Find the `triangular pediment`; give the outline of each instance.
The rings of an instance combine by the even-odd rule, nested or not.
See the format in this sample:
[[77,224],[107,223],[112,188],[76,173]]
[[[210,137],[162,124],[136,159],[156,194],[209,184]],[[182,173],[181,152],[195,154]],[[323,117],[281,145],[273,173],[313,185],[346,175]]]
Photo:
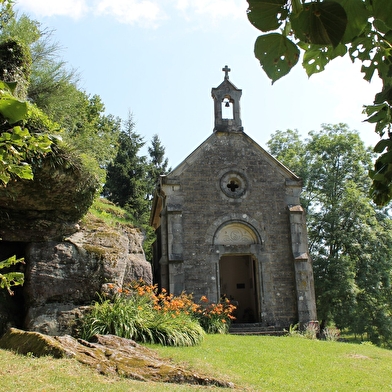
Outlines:
[[237,88],[229,79],[225,79],[218,87],[211,89],[214,90],[224,90],[226,91],[231,90],[242,91],[242,90]]
[[[201,164],[206,150],[209,150],[213,144],[214,140],[218,137],[216,133],[214,133],[209,137],[200,145],[166,176],[169,178],[173,178],[180,177],[183,172],[195,165]],[[236,137],[243,137],[247,143],[249,147],[256,151],[260,156],[268,162],[272,169],[276,171],[285,178],[295,181],[300,181],[301,179],[289,169],[270,154],[249,136],[246,133],[242,132]],[[227,133],[227,137],[230,137],[230,133]]]

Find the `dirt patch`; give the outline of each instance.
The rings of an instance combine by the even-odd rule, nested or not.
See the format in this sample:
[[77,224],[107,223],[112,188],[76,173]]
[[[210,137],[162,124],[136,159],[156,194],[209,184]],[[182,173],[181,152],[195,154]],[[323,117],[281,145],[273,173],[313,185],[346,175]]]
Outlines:
[[360,354],[349,354],[348,357],[350,358],[359,359],[363,359],[370,360],[371,358],[367,356]]

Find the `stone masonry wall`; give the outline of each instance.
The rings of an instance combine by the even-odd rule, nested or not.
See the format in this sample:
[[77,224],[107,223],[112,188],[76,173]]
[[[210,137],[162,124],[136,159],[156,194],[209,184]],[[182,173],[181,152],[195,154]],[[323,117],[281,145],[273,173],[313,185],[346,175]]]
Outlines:
[[[258,230],[263,242],[263,258],[262,262],[264,299],[267,303],[267,313],[263,315],[263,320],[288,325],[296,320],[297,312],[294,267],[290,236],[290,224],[286,193],[286,178],[261,154],[258,146],[249,138],[240,133],[214,133],[197,155],[197,159],[185,168],[180,175],[180,185],[168,200],[168,220],[175,214],[181,220],[182,232],[182,255],[177,264],[168,266],[177,277],[176,288],[192,292],[196,296],[209,295],[215,284],[213,280],[216,275],[216,266],[210,263],[210,250],[213,238],[206,238],[206,229],[222,216],[245,216],[258,222],[259,226]],[[242,197],[230,198],[221,189],[220,179],[224,173],[231,170],[239,172],[246,182],[246,190]],[[172,200],[182,200],[182,204],[170,204]]]

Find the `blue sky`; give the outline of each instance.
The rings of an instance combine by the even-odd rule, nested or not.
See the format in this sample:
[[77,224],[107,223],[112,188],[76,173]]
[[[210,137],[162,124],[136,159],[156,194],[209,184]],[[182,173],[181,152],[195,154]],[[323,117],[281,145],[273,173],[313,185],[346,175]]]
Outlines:
[[16,9],[41,22],[42,27],[54,30],[53,38],[63,46],[62,59],[81,74],[80,87],[90,94],[98,94],[105,104],[106,112],[126,119],[129,111],[133,112],[137,132],[142,135],[148,144],[154,134],[158,134],[166,149],[166,154],[172,167],[176,166],[212,133],[214,124],[211,88],[216,87],[223,81],[224,74],[221,70],[226,64],[231,68],[230,81],[243,91],[241,101],[241,115],[244,131],[263,147],[275,130],[297,129],[303,136],[312,130],[319,130],[322,123],[347,123],[351,129],[358,130],[366,145],[373,145],[379,140],[372,125],[363,122],[362,105],[371,103],[381,84],[376,80],[370,84],[362,79],[359,64],[352,64],[348,58],[334,60],[327,66],[325,71],[309,79],[299,63],[287,76],[272,85],[253,54],[254,42],[260,33],[248,21],[246,16],[247,2],[242,0],[27,0],[16,0]]

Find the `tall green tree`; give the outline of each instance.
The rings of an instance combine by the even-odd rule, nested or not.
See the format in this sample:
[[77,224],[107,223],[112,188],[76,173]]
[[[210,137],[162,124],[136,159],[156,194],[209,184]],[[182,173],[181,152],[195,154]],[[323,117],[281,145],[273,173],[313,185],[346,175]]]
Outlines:
[[75,89],[69,99],[74,98],[68,109],[75,108],[71,111],[67,110],[62,113],[61,125],[63,129],[64,139],[83,155],[93,171],[98,175],[102,184],[105,182],[106,173],[106,169],[116,156],[119,136],[121,132],[121,119],[105,113],[105,107],[101,99],[98,95],[90,96],[83,92]]
[[62,132],[63,139],[82,155],[85,164],[97,177],[102,185],[105,180],[107,164],[115,158],[118,135],[121,129],[120,119],[105,113],[105,107],[100,97],[96,95],[91,96],[78,88],[79,74],[60,58],[62,48],[59,43],[53,41],[53,31],[43,28],[40,23],[31,19],[26,15],[11,14],[6,23],[3,24],[0,33],[0,39],[3,43],[0,47],[0,62],[5,60],[9,61],[9,55],[1,56],[1,47],[6,43],[16,41],[21,43],[30,49],[29,77],[25,95],[53,121],[57,123]]
[[[366,149],[357,132],[349,130],[345,124],[333,125],[324,124],[319,132],[310,132],[307,139],[301,140],[297,131],[276,132],[268,143],[269,151],[288,167],[293,163],[298,174],[302,176],[304,181],[303,203],[307,211],[308,230],[310,251],[313,259],[318,316],[323,327],[332,322],[343,328],[350,328],[353,332],[361,334],[367,333],[374,343],[392,344],[392,304],[390,300],[392,292],[391,282],[392,272],[392,247],[390,231],[391,221],[386,212],[374,207],[368,195],[371,182],[367,174],[371,162],[372,154]],[[301,156],[295,157],[296,151]]]
[[376,145],[375,151],[381,154],[377,159],[374,167],[370,174],[372,181],[370,192],[373,199],[379,206],[386,205],[392,198],[392,50],[392,2],[388,0],[247,0],[249,4],[248,17],[251,24],[264,33],[257,38],[254,48],[255,55],[269,78],[274,82],[289,73],[302,56],[302,64],[308,76],[323,71],[328,62],[338,57],[348,54],[353,62],[358,61],[362,63],[361,71],[366,81],[371,81],[375,74],[382,80],[382,90],[376,94],[373,104],[365,107],[368,122],[375,124],[375,131],[381,136],[388,136]]
[[111,201],[129,211],[136,219],[140,223],[145,223],[148,221],[149,209],[147,171],[147,162],[145,156],[140,156],[140,151],[145,143],[142,137],[134,131],[135,125],[132,114],[128,114],[128,118],[125,122],[123,131],[119,134],[117,155],[113,161],[108,165],[107,170],[106,182],[104,186],[104,195]]
[[171,170],[168,167],[168,158],[165,157],[165,148],[161,142],[158,135],[156,133],[151,140],[151,144],[148,148],[149,157],[148,164],[147,179],[149,183],[149,193],[148,198],[151,199],[153,198],[156,186],[160,175],[165,175]]

